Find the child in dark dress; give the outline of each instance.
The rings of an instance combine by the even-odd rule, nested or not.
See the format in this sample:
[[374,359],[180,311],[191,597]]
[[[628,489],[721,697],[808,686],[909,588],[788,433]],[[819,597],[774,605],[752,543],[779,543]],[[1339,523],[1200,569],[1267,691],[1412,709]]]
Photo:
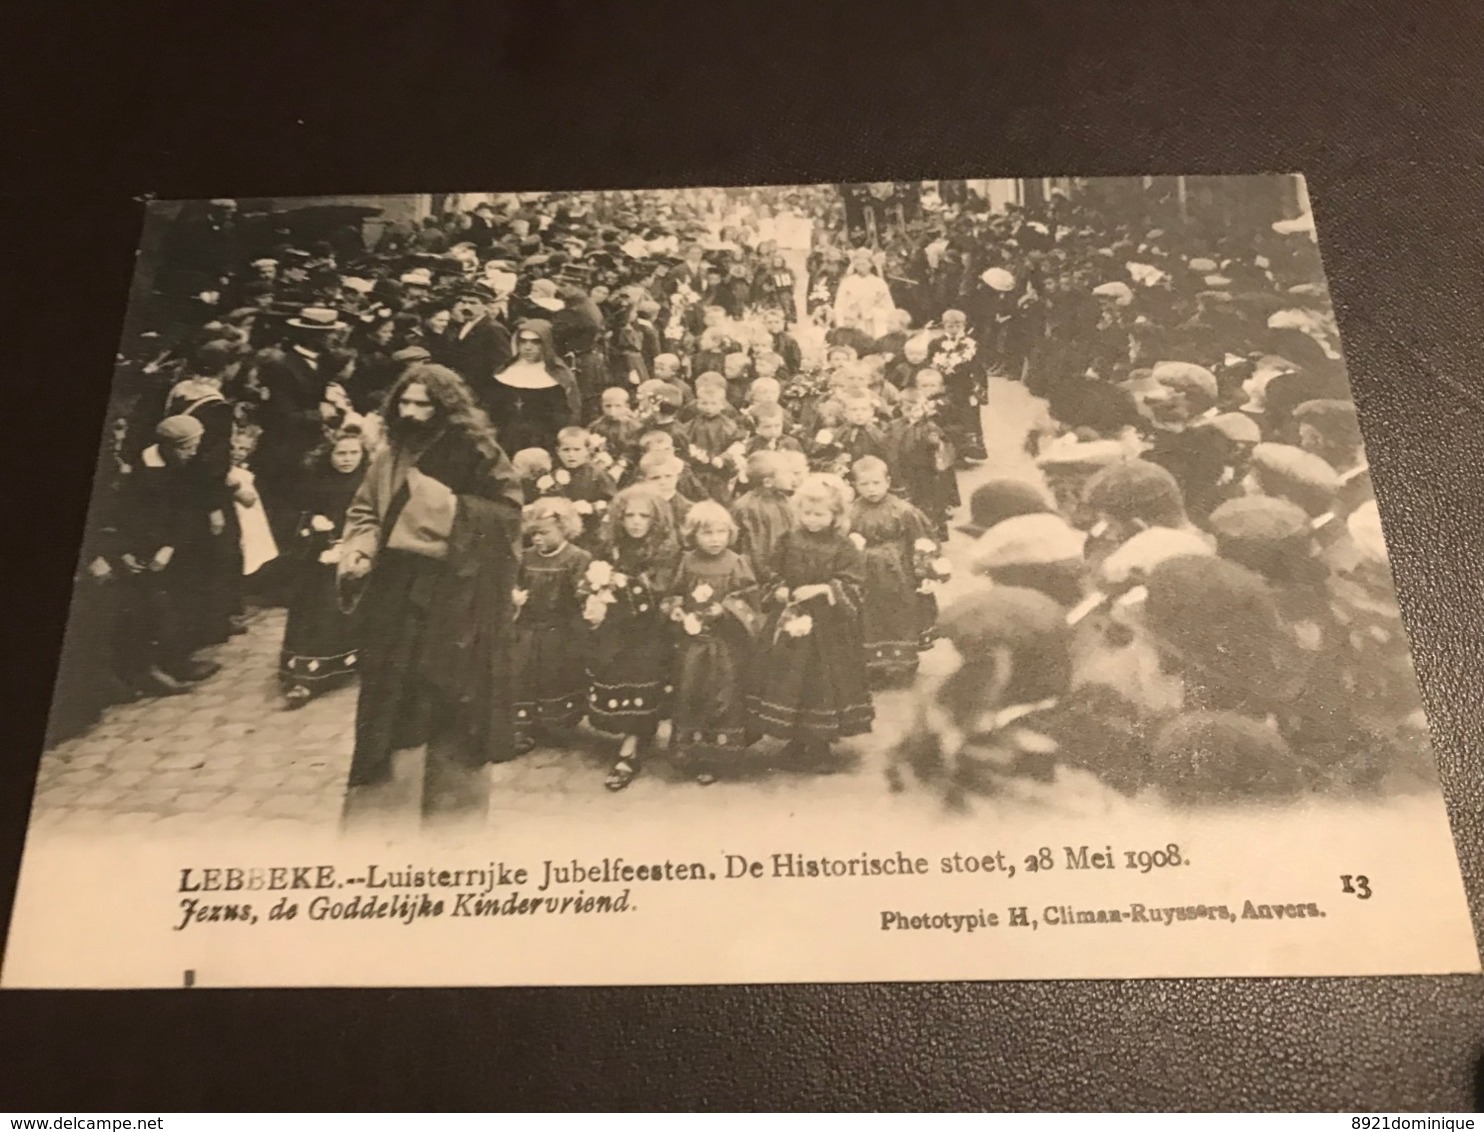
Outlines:
[[[688,760],[700,751],[717,752],[741,749],[747,742],[746,680],[752,654],[752,634],[756,627],[756,580],[747,562],[730,547],[738,530],[731,516],[722,505],[706,500],[691,508],[684,525],[685,551],[667,608],[677,631],[675,695],[672,718],[672,743],[678,759]],[[706,785],[714,779],[704,766],[697,779]]]
[[855,462],[853,475],[857,496],[852,506],[850,539],[865,556],[865,583],[862,607],[862,628],[866,669],[877,685],[907,680],[917,673],[922,610],[915,567],[919,540],[927,540],[934,553],[936,549],[930,522],[916,507],[890,493],[891,476],[885,462],[870,455]]
[[611,477],[592,463],[593,436],[588,430],[577,426],[570,426],[558,432],[556,453],[557,465],[553,473],[554,493],[571,500],[583,523],[582,545],[592,549],[596,544],[603,514],[617,489]]
[[773,451],[752,453],[747,462],[748,490],[734,501],[730,510],[739,530],[735,548],[748,562],[755,574],[762,573],[771,562],[774,549],[780,536],[795,525],[790,498],[792,487],[800,476],[796,476],[785,453]]
[[516,608],[512,659],[515,687],[515,750],[526,754],[553,730],[573,729],[581,720],[587,695],[586,656],[587,633],[578,593],[592,556],[570,541],[581,532],[581,520],[570,500],[548,495],[527,506],[523,519],[530,545],[523,551],[514,598]]
[[780,405],[765,403],[751,410],[753,433],[744,445],[743,454],[749,456],[760,451],[786,451],[803,452],[802,446],[797,439],[786,434],[787,416]]
[[667,450],[661,448],[646,453],[639,464],[640,483],[647,485],[670,510],[674,528],[682,531],[689,510],[694,505],[695,499],[682,493],[679,488],[687,470],[683,461]]
[[364,440],[358,435],[343,435],[315,457],[306,491],[300,501],[300,520],[297,527],[298,558],[280,658],[280,680],[288,709],[300,708],[321,691],[350,677],[357,663],[357,617],[342,611],[337,597],[336,572],[340,554],[339,538],[347,508],[363,478],[365,466]]
[[720,375],[709,373],[700,375],[696,383],[695,416],[689,424],[689,445],[688,454],[693,466],[693,473],[706,497],[724,505],[729,504],[733,497],[733,483],[737,476],[737,461],[746,440],[746,433],[736,417],[724,414],[727,404],[727,382]]
[[788,740],[787,755],[800,760],[819,760],[836,740],[870,731],[875,716],[867,683],[861,627],[861,599],[866,576],[864,555],[847,538],[851,490],[837,476],[811,473],[792,496],[799,527],[781,536],[762,586],[765,604],[770,610],[761,634],[748,703],[754,732]]
[[931,397],[919,387],[913,387],[903,391],[899,404],[901,417],[893,422],[887,433],[888,446],[891,452],[889,463],[894,471],[894,488],[930,519],[939,540],[947,539],[947,517],[959,504],[960,498],[953,466],[954,456],[937,421],[933,417]]
[[631,409],[628,391],[620,387],[610,387],[601,394],[601,415],[588,426],[598,452],[594,457],[594,465],[607,473],[616,484],[623,483],[638,458],[639,421]]
[[[589,655],[588,723],[598,731],[623,736],[616,762],[605,783],[609,790],[623,790],[639,771],[641,759],[667,709],[672,687],[673,644],[660,603],[671,591],[681,555],[669,509],[652,489],[638,484],[621,491],[611,502],[602,526],[601,557],[590,565],[589,573],[598,567],[600,585],[585,584],[588,598],[596,596],[602,609],[585,601],[585,613],[593,626]],[[610,567],[605,577],[600,567]]]
[[871,455],[886,462],[891,456],[885,428],[877,423],[875,402],[868,392],[850,391],[841,396],[844,420],[837,431],[836,442],[849,459],[852,469],[856,461]]

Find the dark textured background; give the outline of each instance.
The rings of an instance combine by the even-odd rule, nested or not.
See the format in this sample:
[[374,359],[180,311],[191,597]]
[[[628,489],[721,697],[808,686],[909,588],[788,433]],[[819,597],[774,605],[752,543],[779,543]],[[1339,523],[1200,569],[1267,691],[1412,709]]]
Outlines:
[[[146,6],[7,5],[0,187],[0,379],[3,681],[0,753],[0,916],[8,908],[141,210],[134,197],[829,181],[948,176],[1306,171],[1477,924],[1484,913],[1484,709],[1480,513],[1484,489],[1484,289],[1481,285],[1484,13],[1476,3],[1206,2],[979,4],[547,2],[526,6],[182,4],[167,17]],[[1424,979],[955,984],[665,989],[8,993],[0,997],[0,1106],[28,1109],[1130,1107],[1472,1108],[1484,1035],[1484,980]]]

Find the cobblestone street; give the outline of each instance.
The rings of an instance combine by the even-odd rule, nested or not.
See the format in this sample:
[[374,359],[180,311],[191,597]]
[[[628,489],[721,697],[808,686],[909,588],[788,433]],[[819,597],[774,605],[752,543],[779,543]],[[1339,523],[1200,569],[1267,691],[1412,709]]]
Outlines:
[[[273,609],[254,612],[247,632],[215,650],[223,669],[187,694],[113,706],[92,730],[49,749],[40,762],[33,814],[35,827],[102,830],[193,825],[204,819],[233,826],[332,829],[340,820],[351,753],[356,686],[333,689],[297,711],[285,711],[275,675],[285,612]],[[863,802],[885,795],[884,755],[904,725],[911,690],[892,690],[876,694],[877,722],[873,734],[843,745],[840,765],[827,774],[767,773],[772,744],[763,744],[741,756],[734,775],[710,787],[700,787],[658,754],[617,798],[602,787],[617,741],[584,731],[569,748],[543,749],[491,769],[491,821],[550,809],[556,796],[564,810],[589,806],[656,811],[676,801],[676,790],[727,791],[729,806],[745,797],[769,804],[783,791],[791,807]],[[964,499],[978,481],[993,475],[1033,474],[1023,450],[1024,435],[1037,405],[1019,385],[994,380],[984,422],[990,461],[960,476]],[[954,534],[947,554],[960,568],[967,540]],[[941,599],[948,600],[967,582],[961,568]],[[943,663],[941,646],[923,657],[924,669]]]

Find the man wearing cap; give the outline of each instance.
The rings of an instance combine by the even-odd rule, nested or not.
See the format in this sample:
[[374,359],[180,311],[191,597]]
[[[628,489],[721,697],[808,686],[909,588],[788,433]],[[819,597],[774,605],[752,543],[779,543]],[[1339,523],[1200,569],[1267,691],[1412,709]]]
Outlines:
[[1100,471],[1089,480],[1084,491],[1084,507],[1095,518],[1090,533],[1093,541],[1088,558],[1098,561],[1139,532],[1156,526],[1177,530],[1191,530],[1179,482],[1164,468],[1142,459],[1134,459],[1112,465]]
[[1248,494],[1257,495],[1261,494],[1289,500],[1304,509],[1311,517],[1325,514],[1333,508],[1340,488],[1340,478],[1331,466],[1321,458],[1294,446],[1267,442],[1256,445],[1253,451],[1249,471],[1243,486]]
[[220,506],[219,495],[194,468],[204,430],[200,421],[186,414],[162,419],[155,431],[156,443],[142,451],[139,465],[126,482],[120,540],[126,594],[118,626],[121,677],[149,695],[178,695],[192,683],[215,674],[221,667],[214,662],[194,659],[192,654],[200,645],[200,616],[212,583],[214,533],[209,515]]
[[1168,470],[1183,487],[1189,505],[1193,498],[1200,507],[1191,513],[1202,516],[1214,505],[1212,498],[1226,470],[1228,447],[1221,436],[1197,426],[1215,417],[1219,385],[1213,372],[1194,363],[1163,361],[1154,366],[1137,394],[1146,423],[1145,431],[1150,443],[1142,458]]
[[975,488],[970,497],[969,506],[970,517],[968,522],[957,525],[956,529],[974,539],[980,538],[1002,521],[1023,515],[1050,513],[1054,512],[1054,503],[1045,491],[1028,480],[1012,478],[998,478],[987,481]]
[[402,273],[398,278],[405,306],[414,307],[428,298],[432,289],[433,281],[431,269],[424,267],[417,267]]
[[970,550],[970,568],[973,573],[989,578],[998,586],[1019,586],[1037,590],[1068,608],[1077,604],[1083,595],[1085,534],[1071,527],[1061,516],[1045,513],[1027,513],[1004,519],[994,525],[974,543]]
[[1144,783],[1143,719],[1137,706],[1106,686],[1071,687],[1076,653],[1061,604],[1032,589],[998,585],[961,597],[944,611],[942,623],[956,667],[947,676],[928,675],[919,682],[913,721],[893,751],[887,779],[895,790],[906,787],[909,775],[924,786],[941,791],[951,806],[964,807],[972,795],[1036,797],[1037,783],[1052,783],[1063,798],[1065,782],[1057,765],[1083,768],[1114,788],[1131,794]]
[[1293,411],[1298,427],[1299,447],[1324,459],[1341,476],[1336,506],[1342,513],[1348,514],[1372,497],[1373,491],[1354,402],[1334,399],[1319,399],[1302,403]]
[[514,357],[509,333],[489,316],[489,305],[496,297],[484,284],[476,283],[463,287],[451,309],[452,320],[442,339],[440,360],[462,376],[480,405],[488,411],[490,388],[495,373]]
[[1035,462],[1045,477],[1047,486],[1056,503],[1056,509],[1074,525],[1083,528],[1091,527],[1095,519],[1086,509],[1083,502],[1084,490],[1089,480],[1103,469],[1129,459],[1129,448],[1122,442],[1110,439],[1081,440],[1070,434],[1043,447]]

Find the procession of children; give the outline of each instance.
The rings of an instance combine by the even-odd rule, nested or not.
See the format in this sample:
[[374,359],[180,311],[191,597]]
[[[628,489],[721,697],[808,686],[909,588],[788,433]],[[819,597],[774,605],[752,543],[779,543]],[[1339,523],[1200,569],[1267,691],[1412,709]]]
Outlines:
[[[554,463],[542,449],[513,454],[527,491],[526,538],[516,602],[518,749],[570,744],[578,722],[621,739],[607,787],[622,790],[653,754],[662,721],[669,720],[668,758],[704,784],[726,775],[736,753],[768,735],[784,742],[776,760],[800,768],[827,765],[834,741],[871,731],[873,687],[909,682],[934,635],[936,607],[929,592],[949,574],[939,544],[945,517],[939,476],[952,465],[946,450],[928,453],[927,489],[913,501],[909,484],[894,485],[891,471],[905,442],[910,457],[923,460],[916,447],[943,443],[916,415],[882,427],[868,369],[839,351],[802,396],[795,387],[792,414],[782,406],[775,356],[767,349],[759,375],[746,380],[704,370],[687,386],[655,378],[638,385],[636,406],[620,386],[604,390],[601,417],[589,428],[571,426],[559,432]],[[724,322],[711,314],[729,344],[763,327]],[[748,364],[725,366],[738,374],[752,371],[752,355],[737,351]]]
[[[1311,220],[1266,201],[1242,227],[1228,217],[1159,219],[1137,178],[1030,209],[944,204],[918,231],[843,228],[830,187],[633,192],[603,221],[582,194],[523,195],[456,209],[351,254],[325,244],[252,260],[240,246],[218,266],[175,341],[118,382],[132,400],[104,460],[77,616],[113,645],[64,673],[57,696],[85,727],[110,664],[126,699],[186,694],[220,668],[195,653],[243,630],[251,606],[288,606],[280,669],[284,708],[295,709],[366,668],[358,616],[336,583],[345,511],[381,447],[388,412],[455,410],[464,429],[496,438],[525,502],[510,644],[516,758],[540,747],[603,749],[609,790],[622,790],[648,768],[711,784],[758,763],[809,772],[842,766],[838,742],[879,730],[874,695],[900,687],[892,711],[913,717],[888,754],[890,782],[938,790],[951,803],[1076,771],[1129,795],[1151,789],[1178,803],[1399,789],[1435,774]],[[985,434],[1008,387],[1041,418],[1024,439],[1026,475],[984,478]],[[222,248],[231,214],[204,221]]]

